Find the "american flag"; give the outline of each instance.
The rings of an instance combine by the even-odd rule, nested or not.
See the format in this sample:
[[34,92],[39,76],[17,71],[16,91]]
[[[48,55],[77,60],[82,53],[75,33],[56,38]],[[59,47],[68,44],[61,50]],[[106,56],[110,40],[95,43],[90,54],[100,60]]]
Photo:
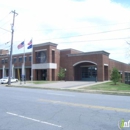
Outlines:
[[18,49],[22,49],[20,48],[24,47],[24,41],[20,43],[17,47]]

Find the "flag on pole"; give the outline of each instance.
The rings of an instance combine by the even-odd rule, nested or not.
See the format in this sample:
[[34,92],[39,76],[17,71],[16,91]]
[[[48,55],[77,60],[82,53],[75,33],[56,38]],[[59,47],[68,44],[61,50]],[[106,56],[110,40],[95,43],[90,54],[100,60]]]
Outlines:
[[24,41],[20,43],[17,47],[18,49],[22,49],[20,48],[24,47]]
[[28,44],[29,46],[28,45],[27,49],[31,49],[32,47],[32,39],[31,39]]

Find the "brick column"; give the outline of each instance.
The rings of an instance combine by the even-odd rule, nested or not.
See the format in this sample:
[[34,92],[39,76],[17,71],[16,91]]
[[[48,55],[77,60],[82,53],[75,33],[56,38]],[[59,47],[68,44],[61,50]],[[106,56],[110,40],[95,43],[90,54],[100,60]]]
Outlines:
[[38,72],[38,80],[44,80],[42,79],[41,78],[41,70],[37,70]]
[[47,69],[47,79],[48,81],[52,81],[52,70],[51,69]]
[[97,81],[104,81],[104,66],[97,66]]
[[36,71],[37,70],[33,69],[33,80],[37,80],[36,77]]

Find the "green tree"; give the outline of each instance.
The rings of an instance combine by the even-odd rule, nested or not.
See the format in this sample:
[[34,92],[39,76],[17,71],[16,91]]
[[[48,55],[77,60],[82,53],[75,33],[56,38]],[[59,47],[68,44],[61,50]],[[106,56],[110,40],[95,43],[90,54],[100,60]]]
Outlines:
[[65,78],[65,69],[61,68],[60,69],[60,70],[58,74],[59,79],[61,80]]
[[117,68],[113,68],[111,75],[111,78],[110,78],[116,86],[116,83],[120,81],[121,79],[121,74],[120,76],[119,72]]

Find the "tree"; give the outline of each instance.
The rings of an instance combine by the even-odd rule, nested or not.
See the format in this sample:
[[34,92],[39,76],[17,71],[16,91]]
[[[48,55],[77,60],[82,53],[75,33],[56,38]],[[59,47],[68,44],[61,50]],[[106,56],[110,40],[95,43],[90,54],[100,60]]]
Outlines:
[[60,70],[58,74],[59,79],[61,80],[65,78],[65,69],[61,68],[60,69]]
[[117,68],[113,68],[111,75],[111,78],[110,79],[115,83],[113,84],[117,85],[115,84],[121,80],[121,74],[120,76],[119,72]]

